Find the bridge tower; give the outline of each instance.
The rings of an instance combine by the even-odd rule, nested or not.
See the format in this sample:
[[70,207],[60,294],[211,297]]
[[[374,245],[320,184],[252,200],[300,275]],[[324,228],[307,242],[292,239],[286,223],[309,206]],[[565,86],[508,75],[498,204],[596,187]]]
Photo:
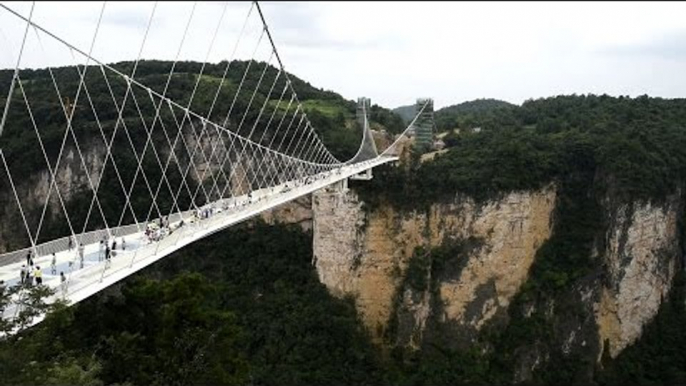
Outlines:
[[364,129],[364,121],[363,106],[369,114],[371,108],[371,102],[370,98],[364,97],[359,97],[357,101],[356,115],[356,119],[360,126]]
[[[368,118],[371,108],[371,99],[366,97],[359,97],[357,102],[356,115],[356,119],[363,131],[363,136],[367,135],[371,137],[367,139],[370,141],[370,145],[374,145],[374,140],[371,133],[365,125],[365,111]],[[350,179],[357,180],[371,180],[373,177],[372,173],[372,169],[368,169],[361,173],[350,177]],[[376,148],[367,150],[372,151],[377,154]],[[347,190],[347,181],[346,181],[344,190]],[[364,137],[363,139],[363,145],[364,143]]]
[[433,99],[429,98],[418,98],[415,107],[415,111],[419,112],[426,103],[426,106],[415,122],[412,129],[415,137],[415,141],[414,145],[415,149],[422,153],[426,152],[431,148],[433,140],[434,125],[434,118]]

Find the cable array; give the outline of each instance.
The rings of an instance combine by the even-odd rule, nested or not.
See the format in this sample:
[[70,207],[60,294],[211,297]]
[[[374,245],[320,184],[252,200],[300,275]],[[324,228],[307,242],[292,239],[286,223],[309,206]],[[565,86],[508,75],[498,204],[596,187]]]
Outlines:
[[[155,242],[154,254],[167,243],[179,244],[210,229],[198,221],[217,212],[240,211],[241,207],[319,180],[386,155],[395,144],[379,156],[364,108],[363,140],[355,157],[342,163],[327,148],[307,116],[306,107],[294,88],[294,80],[285,68],[258,2],[247,3],[245,12],[235,12],[233,2],[207,4],[195,2],[186,14],[178,40],[166,35],[164,41],[173,42],[173,60],[166,62],[143,60],[150,48],[160,48],[151,36],[165,25],[160,16],[164,3],[154,3],[136,44],[130,46],[136,53],[135,61],[109,64],[95,56],[111,5],[102,3],[87,50],[81,49],[34,20],[34,2],[27,17],[1,3],[0,8],[23,28],[13,72],[6,72],[7,97],[0,122],[0,156],[3,172],[0,185],[7,193],[5,217],[21,219],[24,245],[9,246],[12,251],[0,256],[0,266],[57,253],[68,258],[63,293],[73,284],[72,273],[84,267],[84,249],[96,248],[98,261],[117,240],[121,243],[144,234],[150,243]],[[239,15],[240,28],[233,44],[221,43],[231,15]],[[184,52],[200,44],[205,56],[200,63],[183,61]],[[28,50],[46,65],[39,70],[21,69]],[[204,6],[222,7],[211,23],[196,20]],[[67,67],[52,64],[51,54],[58,51],[71,61]],[[44,183],[45,193],[37,197],[27,190],[31,184]],[[200,29],[212,32],[198,43],[189,37]],[[101,283],[110,263],[97,267]],[[5,47],[12,47],[5,34],[0,23],[0,36]],[[209,62],[214,56],[224,59],[216,64]],[[134,251],[130,260],[131,267],[137,257]]]

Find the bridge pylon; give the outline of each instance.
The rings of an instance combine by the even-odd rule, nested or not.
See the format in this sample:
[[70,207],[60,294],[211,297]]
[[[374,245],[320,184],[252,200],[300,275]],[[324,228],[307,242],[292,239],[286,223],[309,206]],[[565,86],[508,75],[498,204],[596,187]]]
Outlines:
[[[354,162],[363,162],[378,156],[378,151],[370,127],[368,119],[368,114],[371,108],[371,99],[366,97],[358,98],[356,113],[356,119],[363,131],[363,137],[362,142],[357,154],[352,160]],[[373,177],[371,169],[368,169],[359,174],[351,176],[350,179],[355,180],[371,180]]]
[[415,108],[417,112],[421,112],[415,121],[410,131],[411,131],[415,138],[414,144],[414,148],[421,153],[428,151],[432,146],[435,123],[434,118],[433,99],[429,98],[418,98],[416,102]]

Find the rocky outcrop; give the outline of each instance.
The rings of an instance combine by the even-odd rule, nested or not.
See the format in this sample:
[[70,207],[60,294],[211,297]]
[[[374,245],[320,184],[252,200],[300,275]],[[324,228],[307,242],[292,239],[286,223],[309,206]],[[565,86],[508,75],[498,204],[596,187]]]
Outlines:
[[[160,138],[160,144],[155,148],[162,166],[169,162],[169,169],[174,173],[179,173],[195,184],[203,180],[203,186],[197,192],[199,199],[216,198],[219,193],[237,195],[249,192],[251,188],[263,187],[273,182],[276,171],[273,165],[256,156],[243,158],[241,162],[235,161],[244,151],[238,141],[233,145],[220,143],[216,132],[209,130],[203,132],[197,127],[198,134],[192,133],[193,127],[189,125],[184,130],[183,141],[179,140],[177,158],[172,157],[165,138]],[[70,142],[66,143],[56,176],[56,185],[64,202],[68,207],[77,193],[91,190],[91,184],[97,186],[102,171],[106,153],[105,142],[91,139],[79,145],[88,174],[84,172],[81,158],[75,146]],[[64,213],[55,189],[50,187],[50,174],[46,167],[24,176],[12,175],[19,197],[30,228],[35,232],[42,215],[42,209],[49,195],[46,219],[51,215],[60,218]],[[4,174],[0,178],[0,218],[6,219],[0,225],[0,252],[25,247],[29,241],[18,207],[7,178]],[[305,230],[311,229],[311,213],[309,197],[282,206],[264,214],[262,218],[269,223],[279,222],[298,223]],[[120,163],[119,170],[128,183],[136,169],[123,169]],[[157,163],[152,162],[153,172],[159,172]],[[137,181],[142,182],[142,173],[137,173]],[[129,143],[123,143],[124,148],[130,152]],[[112,164],[108,161],[106,168],[111,172]],[[152,191],[156,190],[156,182],[152,181]],[[147,151],[148,158],[153,154],[149,147]],[[188,161],[192,155],[193,162],[191,167]],[[162,190],[167,189],[167,185],[162,185]],[[39,165],[45,165],[42,158]]]
[[273,209],[264,212],[260,214],[261,219],[269,224],[282,223],[299,225],[304,231],[308,231],[312,229],[313,218],[312,213],[312,199],[311,195],[306,195],[295,200],[281,205]]
[[[65,147],[58,169],[54,170],[55,174],[55,184],[51,187],[51,176],[47,168],[30,175],[19,175],[13,174],[12,178],[29,227],[35,232],[38,226],[47,199],[48,204],[46,212],[46,216],[54,215],[63,213],[59,198],[67,205],[77,193],[92,185],[97,186],[102,172],[105,150],[104,143],[87,143],[81,146],[82,159],[75,147]],[[5,221],[0,222],[0,252],[17,248],[24,247],[28,240],[26,230],[16,201],[5,173],[3,171],[0,183],[0,215]],[[84,172],[84,163],[88,173]],[[50,160],[55,163],[56,158]]]
[[620,205],[608,213],[609,225],[602,254],[605,267],[606,279],[596,306],[596,316],[600,341],[603,345],[607,342],[610,355],[614,357],[641,336],[642,329],[656,314],[662,301],[666,298],[679,262],[680,251],[678,218],[683,214],[680,193],[668,198],[665,203],[658,205],[641,202]]
[[[480,245],[470,250],[461,270],[440,279],[438,295],[443,306],[441,319],[476,331],[499,312],[503,312],[527,276],[537,248],[550,236],[556,193],[553,185],[539,191],[510,193],[500,199],[479,204],[469,197],[457,196],[452,202],[432,204],[428,212],[401,213],[388,206],[365,211],[355,192],[330,189],[315,193],[313,199],[314,223],[314,262],[321,281],[337,296],[353,295],[362,318],[377,339],[382,336],[393,311],[395,297],[416,246],[435,247],[451,240],[481,239]],[[414,310],[413,330],[421,332],[426,324],[429,303],[428,294],[413,294],[405,289],[402,295],[406,308]]]
[[[451,201],[434,203],[426,210],[400,211],[390,205],[366,209],[354,191],[343,191],[340,187],[327,189],[313,194],[314,233],[314,264],[320,279],[334,295],[341,297],[352,295],[363,321],[378,342],[392,326],[395,343],[408,347],[419,347],[428,339],[450,336],[451,341],[442,340],[443,345],[460,347],[473,341],[477,332],[490,323],[506,322],[508,305],[527,280],[537,249],[551,236],[557,189],[552,185],[538,191],[509,193],[498,199],[477,204],[469,197],[458,195]],[[564,300],[552,298],[537,305],[531,304],[529,314],[537,307],[544,307],[559,339],[554,342],[538,342],[539,353],[523,350],[532,360],[520,362],[527,370],[518,375],[520,380],[530,379],[531,371],[552,352],[558,350],[563,356],[579,353],[601,356],[604,349],[613,357],[640,337],[644,326],[652,320],[668,293],[681,256],[679,219],[683,214],[682,196],[679,192],[661,203],[634,202],[620,205],[607,198],[602,204],[605,221],[604,231],[598,234],[593,259],[598,262],[598,268],[568,288]],[[412,258],[420,258],[416,247],[423,247],[427,257],[430,249],[451,243],[461,244],[460,248],[450,250],[449,267],[437,273],[430,258],[418,264],[425,270],[408,272]],[[418,275],[420,281],[430,284],[420,289],[408,284],[408,275]],[[561,311],[557,310],[561,303],[580,305]],[[439,330],[449,325],[450,333]],[[574,315],[573,309],[587,310]]]

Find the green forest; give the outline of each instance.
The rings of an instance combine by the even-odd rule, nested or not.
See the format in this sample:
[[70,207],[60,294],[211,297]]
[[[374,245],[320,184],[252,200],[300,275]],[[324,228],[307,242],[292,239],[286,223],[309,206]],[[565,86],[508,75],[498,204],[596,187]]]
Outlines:
[[476,119],[483,128],[481,132],[448,133],[444,140],[449,151],[434,158],[432,162],[420,163],[417,154],[408,168],[379,167],[379,177],[366,184],[359,184],[362,191],[375,192],[366,199],[373,200],[388,199],[399,205],[433,202],[461,191],[481,200],[514,190],[535,189],[552,182],[560,183],[566,178],[582,173],[599,174],[602,178],[593,178],[594,189],[609,190],[620,199],[639,199],[659,201],[682,186],[686,175],[686,101],[643,96],[635,98],[588,95],[584,96],[561,96],[527,101],[522,106],[481,110]]

